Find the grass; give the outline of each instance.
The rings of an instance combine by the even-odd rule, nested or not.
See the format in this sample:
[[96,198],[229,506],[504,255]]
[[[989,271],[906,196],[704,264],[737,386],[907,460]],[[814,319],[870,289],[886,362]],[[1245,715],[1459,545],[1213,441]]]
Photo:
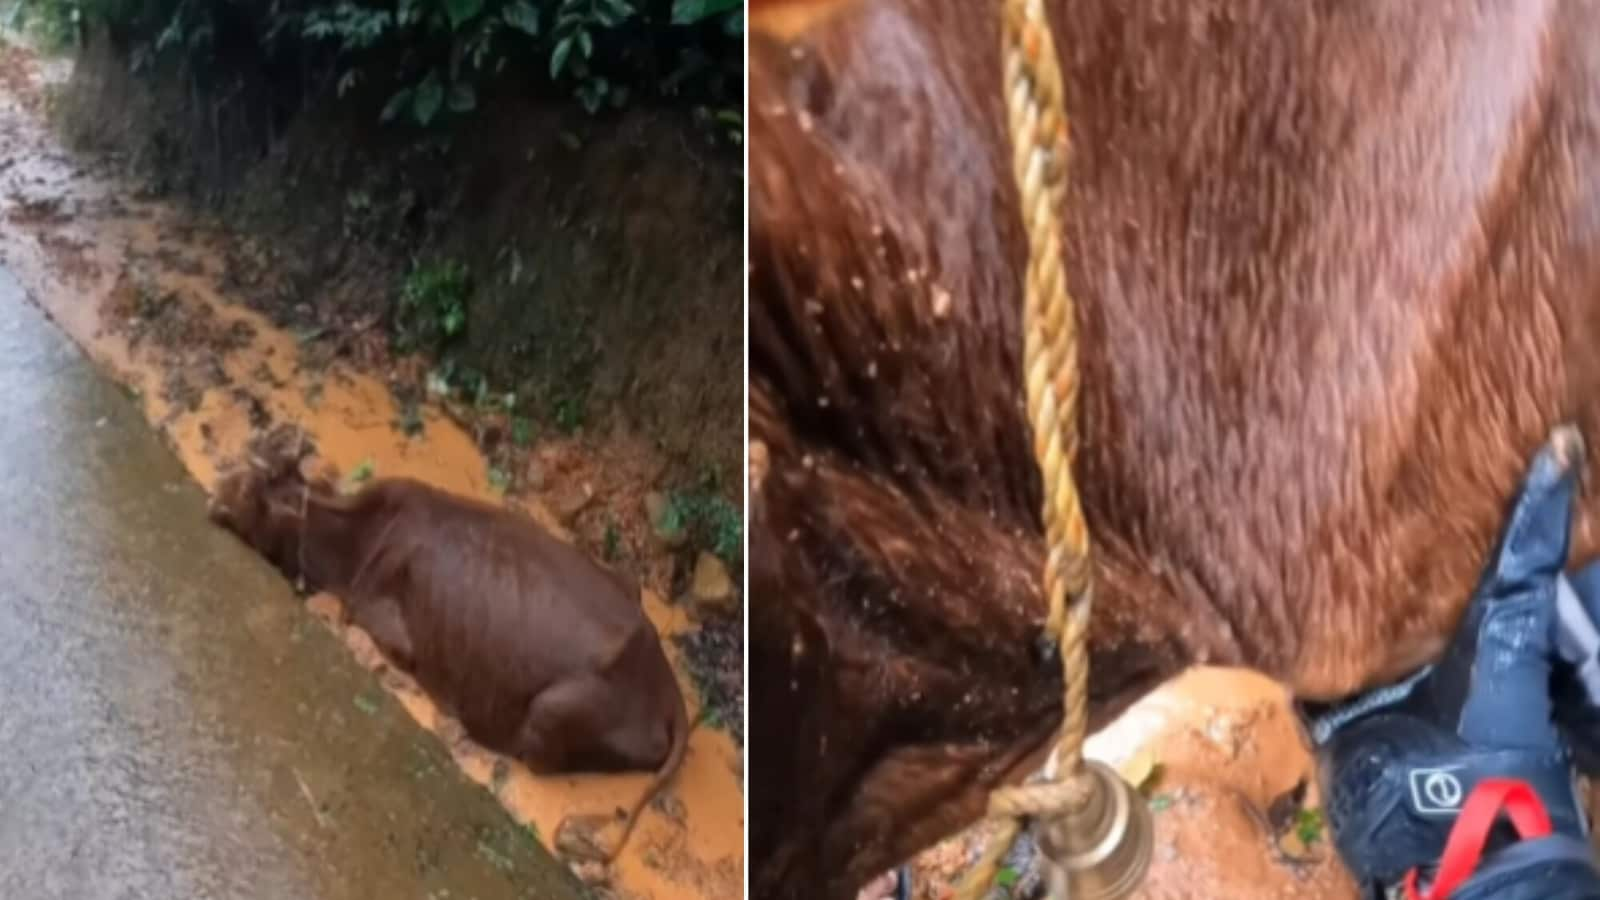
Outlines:
[[722,719],[720,714],[714,707],[709,704],[702,704],[696,724],[708,726],[714,729],[719,729],[723,727]]

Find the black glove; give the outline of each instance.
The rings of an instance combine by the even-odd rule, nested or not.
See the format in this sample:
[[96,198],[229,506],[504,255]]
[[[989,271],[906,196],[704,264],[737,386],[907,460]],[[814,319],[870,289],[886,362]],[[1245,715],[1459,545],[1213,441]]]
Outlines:
[[1559,659],[1554,678],[1555,718],[1559,728],[1572,747],[1579,770],[1589,775],[1600,775],[1600,623],[1600,562],[1592,562],[1558,585],[1556,642]]
[[[1555,594],[1567,555],[1575,484],[1573,450],[1551,443],[1534,460],[1457,633],[1441,661],[1405,682],[1364,696],[1312,725],[1329,819],[1338,850],[1367,896],[1382,897],[1410,880],[1416,896],[1431,896],[1418,886],[1426,884],[1455,898],[1600,898],[1600,875],[1593,867],[1566,744],[1552,723],[1551,681],[1555,650]],[[1515,814],[1517,831],[1495,823],[1503,803]]]

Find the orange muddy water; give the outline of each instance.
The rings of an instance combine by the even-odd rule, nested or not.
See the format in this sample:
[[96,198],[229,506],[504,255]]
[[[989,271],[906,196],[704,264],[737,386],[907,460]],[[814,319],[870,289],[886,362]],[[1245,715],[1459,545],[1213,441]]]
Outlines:
[[[1333,852],[1321,822],[1312,758],[1282,687],[1255,673],[1204,667],[1186,673],[1148,697],[1087,743],[1087,755],[1113,764],[1144,791],[1153,813],[1155,848],[1150,876],[1134,896],[1146,900],[1308,900],[1354,900],[1357,892]],[[990,829],[981,825],[920,855],[912,864],[915,898],[945,900],[954,896],[954,887],[989,837]],[[1012,865],[1022,894],[1037,875],[1027,851],[1014,852]]]
[[[423,431],[411,438],[396,426],[403,416],[382,381],[339,360],[310,364],[301,339],[230,300],[224,263],[229,253],[261,253],[214,223],[196,222],[174,207],[142,199],[130,185],[88,173],[92,166],[59,146],[40,113],[47,90],[45,67],[27,52],[0,45],[0,264],[14,274],[32,300],[105,372],[128,388],[194,480],[207,489],[261,423],[294,423],[307,428],[324,458],[345,473],[367,467],[380,476],[411,476],[468,496],[494,499],[488,469],[469,433],[436,409],[422,407]],[[731,900],[740,896],[743,876],[742,760],[739,749],[724,730],[697,727],[683,768],[662,799],[647,810],[621,859],[607,872],[585,871],[618,897],[658,900]],[[511,815],[549,841],[563,817],[629,807],[648,782],[648,774],[542,778],[465,740],[408,678],[388,670],[364,634],[351,626],[340,635],[347,647],[422,727],[440,735],[465,774],[490,790]],[[576,443],[534,448],[586,495],[606,488]],[[683,610],[646,588],[644,607],[665,638],[694,627]],[[538,500],[521,498],[516,505],[559,535],[572,536]],[[308,603],[311,613],[332,624],[338,599],[321,595]],[[697,693],[679,668],[692,719],[696,716]]]

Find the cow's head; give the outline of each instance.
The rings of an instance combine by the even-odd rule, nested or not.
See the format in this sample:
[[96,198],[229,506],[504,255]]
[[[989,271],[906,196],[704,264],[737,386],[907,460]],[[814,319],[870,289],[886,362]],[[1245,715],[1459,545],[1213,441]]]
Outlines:
[[330,494],[333,489],[325,476],[306,478],[302,465],[314,451],[302,432],[277,429],[252,440],[241,460],[223,472],[216,485],[208,509],[209,520],[233,533],[292,577],[297,574],[296,550],[310,494]]

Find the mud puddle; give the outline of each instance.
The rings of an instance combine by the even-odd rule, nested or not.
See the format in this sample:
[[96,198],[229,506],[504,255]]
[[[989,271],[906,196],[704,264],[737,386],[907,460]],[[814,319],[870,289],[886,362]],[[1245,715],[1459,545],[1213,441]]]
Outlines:
[[[0,45],[0,263],[15,274],[30,297],[105,371],[127,388],[196,482],[208,488],[256,428],[287,421],[306,427],[327,460],[347,475],[412,476],[465,495],[499,499],[502,480],[479,450],[476,437],[430,402],[401,408],[384,382],[364,369],[360,337],[330,360],[314,335],[293,333],[230,301],[239,257],[263,254],[213,224],[192,221],[124,184],[90,173],[90,166],[58,147],[39,114],[44,75],[29,53]],[[661,800],[646,812],[615,870],[584,872],[619,897],[721,900],[740,896],[743,873],[742,756],[726,731],[701,726],[694,731],[684,768]],[[649,775],[541,778],[464,740],[408,678],[388,671],[380,682],[422,726],[444,739],[461,771],[490,790],[513,816],[547,839],[567,814],[591,814],[628,806],[647,784]],[[605,463],[627,471],[620,482],[571,441],[549,441],[533,448],[533,459],[552,489],[542,496],[508,499],[554,532],[572,538],[567,521],[595,521],[577,514],[601,501],[638,506],[641,498],[599,496],[617,484],[647,484],[653,464],[646,450],[611,452]],[[646,588],[645,610],[668,639],[696,630],[685,611]],[[382,661],[364,634],[351,627],[339,636],[363,665],[375,671]],[[308,604],[313,613],[331,622],[338,600],[320,595]],[[679,667],[694,718],[697,693]]]
[[[1135,896],[1147,900],[1260,900],[1299,898],[1351,900],[1358,895],[1333,850],[1321,814],[1313,761],[1283,687],[1261,676],[1238,670],[1200,668],[1189,671],[1152,694],[1087,742],[1087,755],[1113,765],[1142,790],[1153,813],[1155,846],[1150,875]],[[946,900],[987,843],[992,829],[980,825],[924,852],[911,862],[915,897],[924,900]],[[1014,851],[1002,873],[1009,889],[990,893],[992,897],[1034,897],[1040,875],[1030,843]]]

